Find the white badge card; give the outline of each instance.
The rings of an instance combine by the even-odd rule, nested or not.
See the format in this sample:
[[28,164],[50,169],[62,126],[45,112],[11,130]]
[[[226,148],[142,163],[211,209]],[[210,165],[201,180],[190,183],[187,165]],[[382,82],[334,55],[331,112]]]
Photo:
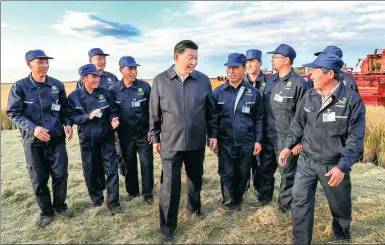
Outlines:
[[328,113],[323,113],[323,122],[334,122],[335,120],[335,112],[332,112]]
[[56,103],[52,103],[51,110],[56,111],[60,111],[61,105]]
[[103,117],[102,116],[102,112],[100,112],[95,115],[95,116],[99,118]]
[[274,99],[275,101],[279,102],[283,102],[283,97],[279,94],[275,94]]
[[249,114],[250,112],[250,107],[248,106],[242,106],[242,113],[244,113]]
[[140,102],[138,101],[132,101],[132,106],[133,108],[138,107],[140,107]]

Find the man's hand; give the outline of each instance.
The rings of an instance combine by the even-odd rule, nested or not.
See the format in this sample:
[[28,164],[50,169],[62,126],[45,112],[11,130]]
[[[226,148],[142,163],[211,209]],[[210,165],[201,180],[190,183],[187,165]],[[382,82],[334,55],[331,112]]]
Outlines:
[[213,138],[209,138],[209,144],[210,150],[212,150],[216,155],[218,152],[218,146],[217,139]]
[[160,154],[160,152],[161,148],[160,143],[156,143],[155,145],[154,143],[154,148],[156,153]]
[[330,187],[335,187],[337,186],[343,181],[345,173],[340,170],[340,169],[335,166],[329,172],[324,175],[327,176],[331,176],[331,177],[328,183]]
[[302,150],[302,145],[300,144],[298,144],[292,149],[293,155],[299,155]]
[[48,130],[40,126],[37,126],[34,131],[34,136],[42,141],[47,142],[50,140],[50,135],[48,134]]
[[120,125],[119,118],[118,117],[114,117],[111,122],[111,125],[113,129],[115,129]]
[[71,140],[73,136],[73,131],[72,126],[67,125],[66,127],[65,125],[65,132],[67,140],[67,142]]
[[90,113],[89,118],[91,120],[93,120],[97,114],[101,112],[101,110],[100,109],[96,109],[94,110]]
[[279,163],[281,166],[285,166],[287,163],[287,159],[291,153],[291,150],[287,148],[284,148],[281,152],[279,156]]
[[254,146],[253,155],[259,155],[262,149],[262,147],[260,143],[256,142]]
[[149,144],[152,144],[152,139],[149,131],[147,135]]

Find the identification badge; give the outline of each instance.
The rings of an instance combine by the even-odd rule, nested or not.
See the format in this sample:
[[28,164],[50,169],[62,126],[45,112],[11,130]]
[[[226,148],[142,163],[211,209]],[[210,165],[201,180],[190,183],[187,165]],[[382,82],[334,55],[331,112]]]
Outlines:
[[102,116],[102,112],[100,112],[95,115],[95,116],[99,118],[103,117]]
[[329,113],[323,113],[323,122],[334,122],[336,117],[335,116],[335,112],[331,112]]
[[60,111],[61,105],[56,103],[52,103],[51,110],[56,111]]
[[136,108],[134,107],[140,107],[140,102],[138,101],[132,101],[132,107]]
[[275,101],[279,102],[283,102],[283,97],[279,94],[275,94],[274,99]]
[[242,106],[242,113],[246,113],[246,114],[250,113],[250,107],[246,106]]

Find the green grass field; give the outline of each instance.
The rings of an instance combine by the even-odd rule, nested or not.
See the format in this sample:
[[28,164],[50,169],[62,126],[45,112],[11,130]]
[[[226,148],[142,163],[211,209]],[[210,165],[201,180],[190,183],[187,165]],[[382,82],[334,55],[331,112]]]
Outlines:
[[[24,152],[20,140],[19,131],[15,130],[1,131],[1,200],[2,204],[1,235],[1,243],[19,243],[82,244],[141,243],[150,244],[159,243],[159,221],[157,199],[159,188],[160,163],[159,156],[155,154],[155,206],[149,206],[140,198],[128,201],[124,188],[123,179],[120,179],[120,195],[123,213],[112,217],[105,206],[94,209],[90,208],[90,202],[82,173],[80,153],[78,145],[77,133],[67,146],[69,157],[68,204],[75,212],[75,216],[69,220],[56,215],[53,223],[45,229],[38,228],[35,223],[38,215],[38,207],[34,197],[25,164]],[[252,192],[246,193],[243,211],[227,216],[220,207],[221,197],[219,178],[217,171],[217,157],[208,150],[206,154],[202,197],[203,211],[206,215],[205,219],[194,218],[188,221],[186,217],[186,181],[184,173],[182,179],[182,193],[179,214],[178,227],[175,238],[175,243],[196,244],[273,244],[291,243],[291,214],[281,214],[276,204],[277,198],[276,192],[273,203],[257,211],[248,209],[248,205],[256,200]],[[369,163],[366,164],[357,164],[353,167],[352,176],[353,220],[351,230],[353,243],[385,244],[385,169]],[[313,243],[325,243],[332,240],[331,223],[332,219],[326,199],[320,186],[316,196],[316,212],[313,239]]]

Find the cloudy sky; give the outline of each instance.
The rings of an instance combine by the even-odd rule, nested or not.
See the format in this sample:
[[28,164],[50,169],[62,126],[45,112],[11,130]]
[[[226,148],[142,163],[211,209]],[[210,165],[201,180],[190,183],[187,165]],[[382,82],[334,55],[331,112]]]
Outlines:
[[116,74],[119,79],[118,61],[120,57],[128,55],[135,57],[138,63],[142,65],[139,70],[139,77],[149,79],[166,69],[173,63],[173,49],[178,40],[191,39],[199,45],[199,63],[197,69],[212,77],[225,75],[225,64],[228,53],[237,52],[244,53],[247,49],[257,48],[263,51],[263,68],[271,69],[271,55],[265,53],[274,49],[281,43],[290,44],[297,52],[297,57],[293,66],[299,66],[314,60],[313,53],[321,50],[328,45],[340,46],[344,54],[343,58],[347,65],[355,68],[358,58],[364,57],[376,48],[385,48],[385,2],[302,2],[143,2],[110,2],[94,1],[80,2],[76,1],[66,2],[16,2],[1,2],[1,82],[13,82],[27,75],[29,71],[24,59],[25,53],[31,49],[42,49],[55,59],[50,62],[50,75],[64,81],[77,80],[77,69],[88,62],[88,50],[97,46],[112,55],[107,59],[107,70]]

